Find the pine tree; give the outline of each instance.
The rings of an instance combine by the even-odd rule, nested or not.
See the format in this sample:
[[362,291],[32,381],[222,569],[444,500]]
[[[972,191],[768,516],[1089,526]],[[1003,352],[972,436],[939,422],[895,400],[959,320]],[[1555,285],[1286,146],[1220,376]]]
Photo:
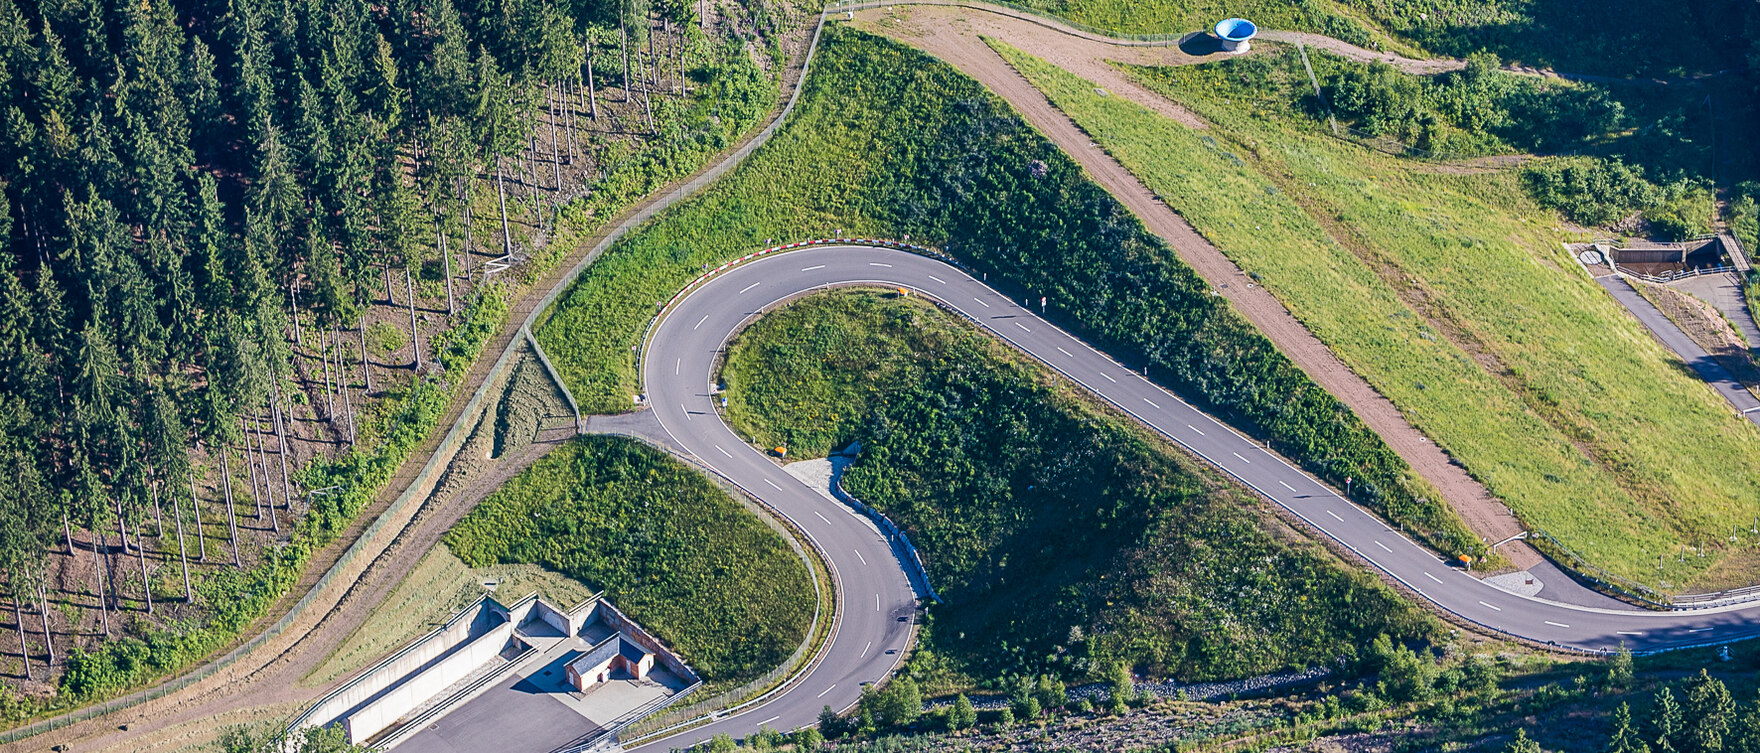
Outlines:
[[1605,753],[1649,753],[1650,747],[1643,742],[1639,735],[1633,727],[1629,704],[1621,703],[1615,710],[1613,720],[1614,728]]
[[1683,717],[1682,710],[1669,687],[1664,687],[1656,693],[1652,722],[1652,737],[1654,750],[1658,753],[1671,753],[1678,750],[1683,726]]
[[958,695],[953,706],[948,718],[950,727],[955,730],[967,729],[975,725],[977,720],[977,710],[963,693]]
[[1525,728],[1518,728],[1515,736],[1505,749],[1505,753],[1542,753],[1542,749],[1535,742],[1528,738]]
[[1685,720],[1679,747],[1689,753],[1717,753],[1724,749],[1724,740],[1735,717],[1735,704],[1726,686],[1721,680],[1710,677],[1706,670],[1702,669],[1700,674],[1688,681],[1683,714]]

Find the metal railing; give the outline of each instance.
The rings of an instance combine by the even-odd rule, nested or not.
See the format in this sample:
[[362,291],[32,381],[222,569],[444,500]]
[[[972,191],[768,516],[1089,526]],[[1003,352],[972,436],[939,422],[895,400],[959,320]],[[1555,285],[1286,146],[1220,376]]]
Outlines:
[[1536,529],[1528,539],[1554,561],[1606,593],[1658,610],[1681,611],[1701,609],[1760,601],[1760,584],[1712,592],[1673,594],[1651,587],[1629,578],[1618,575],[1591,563],[1545,531]]
[[1058,16],[1039,8],[1005,1],[965,2],[958,0],[902,0],[891,2],[880,0],[851,0],[847,2],[831,2],[824,7],[826,13],[852,13],[856,11],[903,5],[930,5],[960,7],[993,12],[1014,16],[1060,31],[1073,32],[1095,38],[1100,41],[1132,46],[1164,46],[1176,44],[1200,32],[1137,34],[1122,33]]

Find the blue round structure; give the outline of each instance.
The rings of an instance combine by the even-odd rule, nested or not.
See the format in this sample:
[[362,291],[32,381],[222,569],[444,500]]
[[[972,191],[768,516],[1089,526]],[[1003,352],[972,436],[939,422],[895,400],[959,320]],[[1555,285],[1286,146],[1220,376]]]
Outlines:
[[1250,39],[1256,35],[1257,29],[1255,24],[1245,19],[1237,18],[1228,18],[1216,24],[1214,31],[1221,42],[1222,50],[1230,52],[1246,52],[1250,47]]

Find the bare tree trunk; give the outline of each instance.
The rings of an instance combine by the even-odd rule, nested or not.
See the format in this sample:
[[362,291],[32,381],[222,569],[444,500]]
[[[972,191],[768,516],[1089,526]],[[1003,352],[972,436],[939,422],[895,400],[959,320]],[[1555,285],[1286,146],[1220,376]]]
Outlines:
[[[342,394],[344,402],[344,411],[347,418],[347,425],[349,440],[351,447],[355,446],[357,433],[356,421],[351,401],[351,393],[352,389],[345,381],[342,387]],[[340,346],[337,355],[339,372],[346,373]],[[336,339],[340,344],[341,331],[339,327],[334,335]],[[291,500],[288,500],[290,513],[291,515]]]
[[64,538],[66,543],[68,556],[73,557],[75,553],[73,541],[71,537],[69,520],[66,510],[63,508],[63,516]]
[[157,494],[158,483],[156,480],[149,485],[151,497],[153,504],[157,528],[157,532],[156,537],[162,539],[164,535],[161,506]]
[[460,195],[461,213],[464,225],[466,245],[463,254],[463,265],[462,274],[468,280],[471,276],[471,257],[474,252],[474,233],[473,229],[474,211],[470,197],[471,193],[470,189],[473,178],[466,178],[462,183],[459,191]]
[[593,59],[590,54],[586,59],[587,75],[587,91],[590,115],[593,120],[597,122],[598,116],[596,98],[596,87],[594,78],[593,63]]
[[233,560],[236,567],[242,567],[237,540],[237,531],[235,509],[230,480],[228,452],[225,447],[218,448],[221,457],[224,491],[228,518]]
[[410,270],[406,265],[405,272],[406,292],[409,298],[408,306],[411,334],[411,340],[414,369],[419,372],[422,367],[421,346],[414,303],[413,284]]
[[105,586],[105,570],[103,553],[104,545],[94,531],[94,537],[100,540],[94,544],[94,558],[98,581],[97,592],[97,598],[100,608],[104,633],[107,638],[112,635],[108,613],[109,608]]
[[504,240],[504,255],[511,257],[511,237],[506,202],[506,193],[504,183],[504,171],[501,158],[498,154],[495,158],[496,164],[496,173],[498,197]]
[[327,343],[327,336],[321,328],[318,333],[320,338],[319,349],[324,366],[324,389],[327,407],[327,420],[334,428],[335,420],[335,408],[332,387],[332,379],[329,349]]
[[[266,508],[270,513],[272,518],[275,502],[272,490],[272,481],[267,459],[266,440],[266,432],[254,414],[252,424],[257,462],[257,466],[260,470],[263,488],[263,504],[259,507],[258,518],[260,522],[262,509]],[[265,421],[273,414],[272,410],[269,416],[264,417]],[[272,392],[271,400],[275,399]]]
[[296,293],[296,282],[290,282],[289,286],[290,308],[296,344],[303,349],[304,346],[303,341],[303,337],[299,320],[299,312]]
[[182,521],[180,507],[174,495],[171,495],[174,507],[174,521],[179,550],[180,560],[186,591],[186,602],[193,602],[193,589],[191,583]]
[[[241,413],[239,418],[244,446],[245,458],[251,483],[251,489],[255,506],[257,519],[261,521],[264,498],[264,493],[261,487],[257,470],[257,465],[252,443],[252,433],[248,421]],[[265,477],[261,483],[266,483]],[[264,470],[266,476],[266,466]]]
[[[278,461],[285,500],[289,514],[293,515],[293,503],[287,466],[288,446],[285,425],[286,412],[282,408],[282,403],[285,399],[279,391],[279,383],[272,385],[274,389],[272,398],[280,398],[274,403],[273,423],[278,441]],[[269,510],[273,530],[279,535],[278,518],[272,505]]]
[[[137,550],[143,585],[143,595],[145,602],[146,610],[148,614],[153,614],[154,609],[144,547],[144,545]],[[139,528],[137,524],[137,541],[139,538]]]
[[199,506],[199,501],[194,483],[192,474],[189,481],[192,500],[192,513],[198,537],[199,549],[199,559],[206,563],[205,540]]
[[447,237],[444,227],[442,217],[438,210],[438,202],[436,202],[436,211],[435,220],[437,236],[437,244],[442,252],[447,294],[447,312],[449,317],[456,314],[455,296],[453,276]]
[[120,496],[112,496],[115,503],[118,516],[117,525],[118,523],[119,537],[124,555],[129,551],[130,547],[129,543],[126,537],[126,531],[124,527],[124,520],[123,516],[124,512]]
[[359,324],[357,329],[361,358],[361,365],[365,393],[370,394],[372,390],[372,385],[370,375],[370,368],[364,334],[365,324],[364,317]]
[[551,113],[549,127],[550,132],[554,182],[556,191],[560,195],[562,185],[560,169],[561,162],[558,152],[558,141],[556,123],[559,116],[558,98],[554,95],[558,84],[552,83],[547,91],[548,102]]
[[629,38],[627,28],[627,20],[620,17],[620,33],[621,37],[620,46],[623,57],[623,75],[624,103],[631,102],[630,98],[633,91],[630,80]]
[[27,680],[34,682],[34,672],[31,667],[31,663],[23,622],[22,610],[18,598],[15,594],[12,599],[18,636],[20,641],[21,653]]
[[47,600],[45,590],[42,584],[38,583],[36,587],[39,604],[39,610],[47,657],[46,664],[52,667],[56,660],[56,656],[47,615]]
[[384,281],[386,293],[386,301],[387,305],[394,305],[395,302],[393,296],[391,278],[389,270],[390,266],[389,262],[382,265]]

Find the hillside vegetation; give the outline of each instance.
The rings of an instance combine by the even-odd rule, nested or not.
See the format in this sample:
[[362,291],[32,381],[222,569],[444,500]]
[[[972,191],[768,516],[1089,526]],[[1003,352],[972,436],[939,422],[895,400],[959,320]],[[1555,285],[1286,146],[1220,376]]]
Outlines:
[[[1193,108],[1217,126],[1208,133],[1196,133],[1122,98],[1096,96],[1092,85],[1022,53],[997,44],[1012,64],[1222,250],[1276,294],[1312,330],[1529,523],[1552,533],[1594,561],[1629,576],[1676,589],[1701,577],[1718,559],[1673,556],[1684,547],[1726,545],[1731,525],[1751,523],[1751,500],[1760,494],[1760,473],[1746,460],[1760,450],[1760,433],[1687,372],[1562,253],[1554,220],[1527,199],[1514,172],[1454,174],[1327,137],[1288,100],[1306,81],[1299,58],[1285,50],[1216,64],[1136,72],[1145,84]],[[1345,63],[1316,56],[1325,68]],[[1658,572],[1657,555],[1670,558]]]
[[1317,545],[1274,532],[1263,503],[1118,414],[1095,407],[1070,384],[1050,378],[1016,354],[927,303],[877,292],[838,292],[805,298],[759,320],[731,344],[724,373],[730,421],[738,432],[812,454],[859,439],[864,447],[843,478],[848,491],[889,514],[923,551],[930,576],[945,603],[933,609],[923,648],[912,663],[937,682],[959,682],[930,670],[978,679],[1052,671],[1081,682],[1122,660],[1151,675],[1193,680],[1241,677],[1347,657],[1381,632],[1412,639],[1430,631],[1429,620],[1365,574],[1346,568]]
[[975,82],[920,52],[851,29],[828,27],[805,91],[787,126],[734,173],[607,252],[555,305],[537,334],[585,411],[627,411],[639,390],[632,353],[658,301],[666,300],[701,271],[774,240],[843,234],[906,237],[944,248],[1006,291],[1048,297],[1052,318],[1205,408],[1329,481],[1355,478],[1356,497],[1431,544],[1450,553],[1479,552],[1482,545],[1383,442],[1335,398],[1316,385],[1220,299],[1164,245],[1063,154]]
[[681,654],[706,681],[739,684],[780,665],[805,638],[815,611],[815,591],[806,564],[782,535],[698,472],[661,452],[631,439],[586,436],[553,451],[484,500],[443,539],[468,568],[521,563],[537,564],[591,586]]

